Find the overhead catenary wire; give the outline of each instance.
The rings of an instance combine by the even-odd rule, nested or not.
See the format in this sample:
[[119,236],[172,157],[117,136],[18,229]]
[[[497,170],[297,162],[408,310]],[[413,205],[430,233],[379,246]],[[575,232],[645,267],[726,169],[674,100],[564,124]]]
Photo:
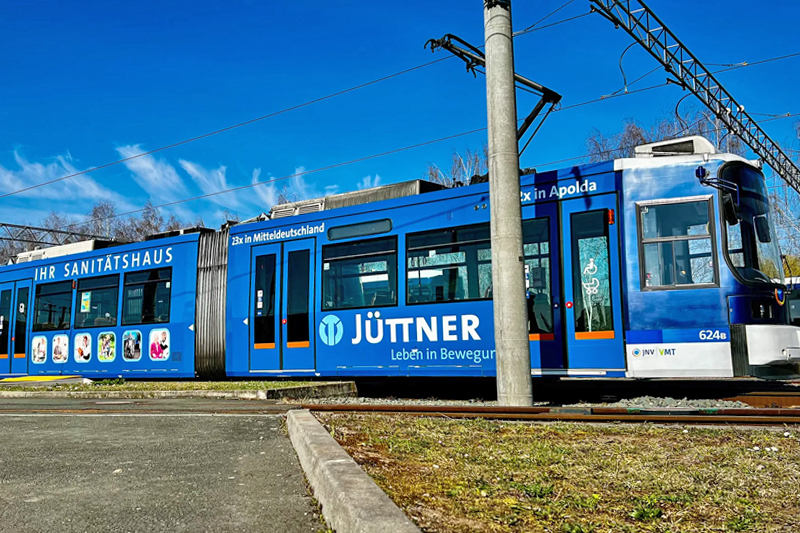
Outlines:
[[[5,198],[33,190],[44,186],[91,173],[139,158],[183,145],[251,124],[339,96],[387,80],[445,61],[451,57],[444,57],[348,88],[258,117],[183,140],[94,167],[8,192],[0,194],[0,199]],[[574,1],[572,0],[564,5],[525,30],[515,33],[515,37],[581,18],[590,15],[591,11],[536,28],[535,26]],[[797,53],[739,65],[718,72],[759,64],[800,55]],[[553,110],[558,111],[589,104],[604,99],[620,96],[616,93],[599,99]],[[664,85],[659,85],[623,94],[632,94],[659,87]],[[632,84],[651,74],[652,70],[636,80]]]
[[[427,67],[451,58],[445,57],[416,66],[302,103],[265,115],[168,145],[95,167],[6,193],[0,194],[0,199],[21,193],[60,181],[83,175],[172,148],[234,129],[320,102],[411,72]],[[518,36],[572,21],[590,15],[591,11],[542,26],[536,26],[575,0],[571,0],[533,25],[513,35]],[[634,94],[666,86],[669,82],[619,94],[614,94],[556,109],[553,111],[562,111],[596,103],[613,98]],[[715,72],[723,72],[793,57],[800,56],[800,52],[752,62],[743,62]],[[183,200],[189,201],[224,193],[230,191],[225,190]],[[412,147],[406,147],[378,155],[370,156],[359,160],[369,159],[397,151],[407,150]],[[441,139],[452,138],[483,130],[478,129]],[[640,77],[629,85],[641,80],[654,72],[658,67]],[[120,216],[142,212],[143,209],[115,215]],[[183,202],[178,201],[154,207],[159,207]],[[335,164],[329,168],[341,166],[348,163]],[[580,156],[569,160],[580,159],[587,156]],[[427,142],[416,146],[422,146],[431,142]],[[238,187],[230,190],[238,190],[243,187]],[[312,172],[317,172],[324,169],[317,169]]]
[[[276,178],[226,189],[192,197],[151,206],[157,209],[194,201],[264,185],[268,185],[298,177],[330,170],[397,153],[485,131],[487,127],[483,127],[399,148],[346,161],[299,172]],[[533,165],[533,167],[541,167],[588,158],[594,155],[609,154],[620,150],[619,147],[590,154]],[[83,222],[102,221],[137,214],[147,210],[143,208],[116,214],[106,217],[89,219]],[[800,116],[800,112],[781,116],[769,120],[773,120],[795,116]]]
[[[152,206],[156,208],[162,208],[202,199],[240,190],[287,180],[292,178],[320,172],[349,165],[440,142],[447,140],[485,131],[485,127],[463,132],[413,145],[387,151],[380,153],[326,166],[265,181],[231,188]],[[614,95],[606,96],[553,110],[554,112],[567,110],[615,98],[631,95],[650,90],[667,86],[670,83],[666,83]],[[616,148],[594,154],[584,155],[532,166],[545,166],[582,159],[603,153],[612,153],[620,149]],[[83,223],[108,220],[108,219],[137,214],[146,211],[144,208],[100,218],[87,218]],[[779,119],[800,116],[800,113],[787,113],[760,122],[767,122]]]
[[[151,206],[156,209],[167,207],[229,193],[252,188],[262,185],[268,185],[273,183],[337,168],[409,150],[484,131],[486,127],[475,129],[423,142],[345,161],[295,173],[289,175],[230,188],[205,194]],[[144,212],[148,208],[143,208],[99,218],[89,218],[83,222],[103,221]]]
[[[451,57],[444,57],[354,86],[271,113],[229,126],[150,150],[81,171],[5,193],[0,194],[0,199],[23,193],[37,188],[84,175],[117,165],[139,158],[166,150],[251,124],[339,96],[390,79],[451,59]],[[592,14],[588,12],[581,15],[561,20],[545,26],[519,33],[523,34],[571,21]]]
[[[539,163],[531,166],[532,168],[545,167],[558,164],[585,159],[595,156],[611,154],[622,151],[624,148],[613,148],[609,149],[564,159],[557,160],[544,163]],[[798,116],[800,116],[800,113],[787,113],[761,122],[765,122],[787,118]],[[703,121],[706,117],[703,117],[681,131],[673,136],[677,137]],[[709,133],[714,130],[699,130],[699,134]],[[789,149],[789,151],[800,153],[800,150],[793,150]]]
[[531,28],[517,32],[515,32],[513,36],[516,37],[555,26],[568,22],[576,20],[593,14],[593,12],[589,11],[584,13],[561,20],[545,25],[534,28]]
[[514,33],[513,36],[521,35],[531,30],[537,26],[542,22],[546,20],[553,15],[572,4],[576,0],[568,0],[568,1],[556,9],[552,11],[545,16],[523,30],[519,32]]
[[732,65],[732,66],[713,72],[714,74],[738,69],[762,64],[775,61],[796,57],[800,56],[800,52],[785,55],[752,62],[744,62]]
[[[151,150],[120,159],[81,171],[5,193],[0,194],[0,199],[19,194],[44,186],[91,173],[136,159],[209,137],[248,125],[336,97],[384,81],[451,59],[451,57],[444,57],[385,76],[336,92],[317,98],[239,123]],[[537,28],[524,31],[518,34],[521,35],[567,22],[589,15],[591,11],[581,15],[565,19]]]
[[0,195],[0,199],[23,193],[41,187],[94,172],[139,158],[166,150],[248,125],[302,108],[358,90],[447,60],[452,58],[444,57],[429,62],[378,78],[298,104],[264,115],[173,143],[101,165],[15,190]]
[[[675,83],[668,81],[661,84],[654,85],[639,89],[622,93],[613,93],[594,99],[568,106],[564,106],[556,111],[561,111],[571,109],[611,99],[652,90],[668,86]],[[758,65],[769,62],[800,56],[800,52],[797,53],[781,56],[750,63],[732,68],[721,69],[712,72],[712,74],[722,73],[741,68]],[[653,72],[652,71],[647,73],[635,81],[642,79]]]

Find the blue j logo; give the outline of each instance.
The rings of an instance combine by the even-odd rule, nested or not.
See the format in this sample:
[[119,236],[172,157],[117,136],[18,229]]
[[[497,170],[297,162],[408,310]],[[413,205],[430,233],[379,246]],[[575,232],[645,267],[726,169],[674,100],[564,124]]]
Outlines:
[[339,343],[343,336],[343,325],[340,319],[334,315],[328,315],[323,318],[319,326],[319,335],[322,342],[326,345],[333,346]]
[[775,289],[774,294],[775,292],[775,298],[777,302],[780,306],[784,305],[786,300],[785,298],[786,294],[784,290],[782,289]]

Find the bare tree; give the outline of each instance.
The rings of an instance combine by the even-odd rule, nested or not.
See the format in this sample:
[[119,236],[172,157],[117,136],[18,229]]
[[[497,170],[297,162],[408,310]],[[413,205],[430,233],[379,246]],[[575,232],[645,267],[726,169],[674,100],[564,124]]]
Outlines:
[[97,235],[104,235],[110,238],[116,238],[120,231],[122,224],[121,220],[117,216],[116,208],[112,202],[102,201],[93,206],[87,215],[90,219],[83,224],[86,233]]
[[[631,118],[624,120],[621,132],[606,135],[594,127],[586,139],[587,156],[592,163],[618,158],[634,157],[634,148],[638,145],[691,135],[700,135],[709,139],[719,151],[736,154],[742,156],[746,155],[746,147],[739,137],[727,131],[722,123],[707,110],[689,112],[659,119],[651,127],[646,128]],[[796,259],[800,267],[800,196],[781,179],[773,175],[767,179],[772,204],[777,235],[783,254]],[[795,126],[798,139],[800,140],[800,121]],[[792,267],[794,275],[800,275],[800,271]]]
[[[787,257],[784,269],[787,276],[800,276],[800,195],[786,184],[783,180],[778,177],[773,176],[770,192],[771,200],[774,210],[777,231],[782,253]],[[797,138],[800,142],[800,122],[796,122],[795,127]],[[796,163],[800,164],[800,151],[794,151]]]
[[14,260],[19,253],[33,249],[32,245],[28,243],[24,243],[10,240],[3,240],[0,244],[0,265],[5,265]]
[[[83,221],[76,221],[60,213],[54,211],[34,226],[103,237],[121,242],[132,242],[144,240],[147,236],[166,231],[170,231],[186,227],[187,223],[172,215],[166,219],[149,200],[139,216],[131,216],[125,219],[119,217],[112,202],[100,202],[92,207]],[[13,261],[19,253],[48,245],[45,243],[34,243],[9,240],[0,240],[0,265]],[[198,217],[193,225],[204,226],[203,219]]]
[[709,138],[719,151],[742,155],[747,151],[739,138],[726,132],[723,125],[707,111],[687,111],[686,113],[658,119],[648,128],[631,118],[624,119],[621,131],[608,135],[595,128],[591,131],[586,140],[587,155],[591,163],[618,158],[634,157],[635,146],[649,143],[692,135],[700,135]]
[[[175,215],[171,215],[166,220],[157,207],[155,207],[149,199],[139,216],[132,216],[120,224],[113,236],[119,240],[130,241],[138,241],[142,240],[148,236],[163,232],[176,230],[187,226],[186,223],[178,219]],[[202,219],[198,219],[198,225],[202,225]]]
[[450,170],[447,174],[436,165],[431,162],[423,173],[423,179],[449,187],[454,187],[459,185],[468,184],[471,178],[475,175],[483,174],[488,171],[488,146],[484,146],[483,151],[471,150],[468,147],[463,155],[456,151],[453,152]]
[[590,162],[600,162],[611,158],[614,153],[618,151],[615,135],[610,136],[604,135],[598,128],[593,128],[588,136],[586,140],[587,153]]
[[241,218],[239,214],[231,211],[226,207],[223,211],[223,218],[225,222],[240,222]]

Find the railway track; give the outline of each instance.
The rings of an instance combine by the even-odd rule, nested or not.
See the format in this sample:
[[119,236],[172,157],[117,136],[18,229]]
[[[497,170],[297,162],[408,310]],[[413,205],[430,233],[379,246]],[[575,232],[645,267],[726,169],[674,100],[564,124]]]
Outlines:
[[768,392],[752,392],[744,393],[725,399],[731,401],[739,401],[757,408],[796,408],[800,410],[800,391],[786,391],[782,392],[774,391]]
[[673,408],[665,409],[620,408],[612,407],[496,407],[470,406],[370,405],[313,404],[302,404],[303,408],[316,412],[345,413],[398,414],[455,418],[482,418],[503,420],[592,422],[603,422],[685,424],[714,425],[749,425],[772,426],[800,425],[800,409],[776,408],[763,408],[677,409]]

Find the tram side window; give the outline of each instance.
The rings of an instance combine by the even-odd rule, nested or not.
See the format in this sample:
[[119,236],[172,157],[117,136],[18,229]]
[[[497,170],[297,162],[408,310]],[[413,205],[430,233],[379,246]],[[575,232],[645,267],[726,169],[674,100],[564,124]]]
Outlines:
[[570,217],[572,240],[573,279],[574,315],[576,333],[592,333],[613,331],[613,315],[611,285],[611,269],[609,243],[608,210],[598,210],[576,213],[572,213]]
[[492,298],[492,281],[490,235],[489,223],[469,226],[436,230],[408,235],[407,242],[407,304],[488,299]]
[[76,311],[75,328],[107,327],[117,325],[117,316],[119,285],[119,275],[82,279],[78,281],[75,306]]
[[717,281],[716,253],[711,222],[711,199],[702,200],[638,205],[641,237],[640,257],[642,289],[687,288],[700,285],[714,285]]
[[122,325],[132,325],[170,322],[171,285],[171,274],[172,268],[164,268],[125,274]]
[[324,246],[322,251],[323,261],[323,297],[322,310],[328,310],[367,307],[397,306],[397,237],[390,237]]
[[551,284],[549,228],[549,220],[546,218],[523,220],[523,236],[524,258],[529,326],[529,334],[542,334],[553,333],[553,311],[551,303]]
[[54,283],[37,285],[34,306],[34,316],[33,331],[65,330],[70,328],[72,299],[72,280]]

